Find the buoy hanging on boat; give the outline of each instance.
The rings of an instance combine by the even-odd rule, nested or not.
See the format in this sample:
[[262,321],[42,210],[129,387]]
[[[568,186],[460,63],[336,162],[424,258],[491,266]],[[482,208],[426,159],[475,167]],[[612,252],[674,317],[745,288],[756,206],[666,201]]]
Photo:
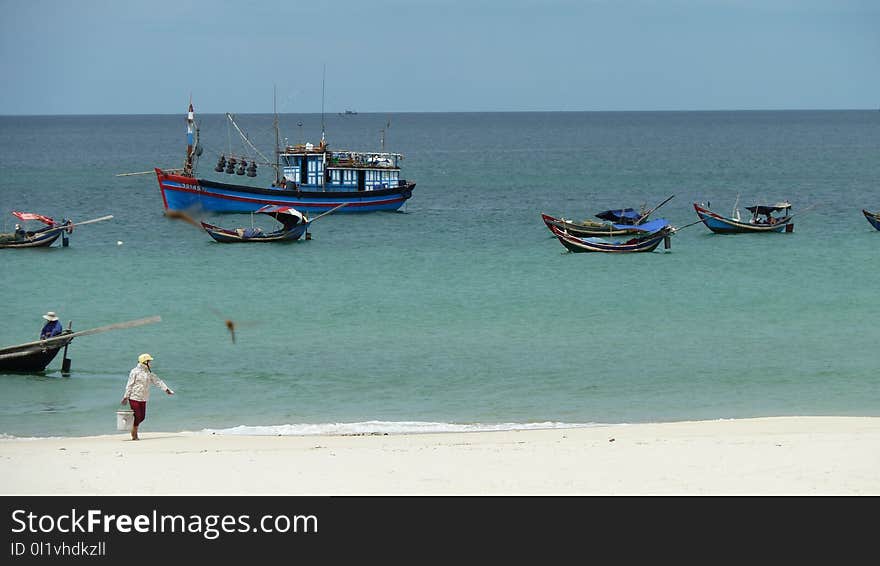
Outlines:
[[251,161],[247,168],[247,176],[251,177],[255,177],[256,175],[257,166],[255,161]]
[[226,162],[225,157],[224,155],[221,155],[219,159],[217,164],[214,169],[217,172],[223,172],[226,166]]
[[234,173],[236,164],[237,164],[237,160],[233,157],[230,157],[227,162],[227,165],[225,171],[228,175]]
[[239,164],[236,170],[236,174],[239,175],[244,175],[245,173],[245,167],[246,161],[242,160]]

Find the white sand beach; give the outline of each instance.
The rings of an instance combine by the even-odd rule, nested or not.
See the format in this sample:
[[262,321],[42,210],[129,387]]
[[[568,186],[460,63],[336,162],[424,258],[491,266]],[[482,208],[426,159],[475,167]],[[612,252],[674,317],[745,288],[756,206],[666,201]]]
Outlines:
[[130,442],[126,433],[92,437],[0,440],[0,486],[3,494],[109,494],[418,495],[649,494],[815,494],[880,495],[880,417],[781,417],[734,420],[621,425],[568,429],[401,435],[327,436],[248,436],[142,432],[140,441]]

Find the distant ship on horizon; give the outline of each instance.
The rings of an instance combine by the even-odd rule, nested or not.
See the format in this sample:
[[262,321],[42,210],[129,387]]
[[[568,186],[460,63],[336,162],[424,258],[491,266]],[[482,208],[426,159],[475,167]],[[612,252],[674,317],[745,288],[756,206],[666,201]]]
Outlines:
[[344,112],[340,112],[339,115],[342,116],[347,116],[355,115],[359,114],[355,111],[348,109],[347,108]]

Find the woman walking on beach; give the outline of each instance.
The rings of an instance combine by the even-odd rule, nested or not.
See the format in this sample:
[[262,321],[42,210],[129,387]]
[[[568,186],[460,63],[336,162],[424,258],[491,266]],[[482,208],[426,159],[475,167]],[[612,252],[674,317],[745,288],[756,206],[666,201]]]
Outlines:
[[149,398],[151,384],[163,389],[169,395],[175,394],[162,380],[151,371],[150,363],[153,359],[149,353],[143,353],[138,358],[138,365],[131,370],[123,398],[120,404],[128,402],[134,413],[134,420],[131,432],[131,440],[138,440],[138,426],[145,419],[146,405]]

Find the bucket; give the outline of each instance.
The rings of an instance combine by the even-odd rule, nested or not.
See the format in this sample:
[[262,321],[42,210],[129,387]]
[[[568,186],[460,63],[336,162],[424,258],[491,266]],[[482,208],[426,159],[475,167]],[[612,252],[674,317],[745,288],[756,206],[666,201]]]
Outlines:
[[122,431],[127,431],[131,430],[134,422],[134,412],[131,410],[120,410],[116,412],[117,420],[117,430]]

